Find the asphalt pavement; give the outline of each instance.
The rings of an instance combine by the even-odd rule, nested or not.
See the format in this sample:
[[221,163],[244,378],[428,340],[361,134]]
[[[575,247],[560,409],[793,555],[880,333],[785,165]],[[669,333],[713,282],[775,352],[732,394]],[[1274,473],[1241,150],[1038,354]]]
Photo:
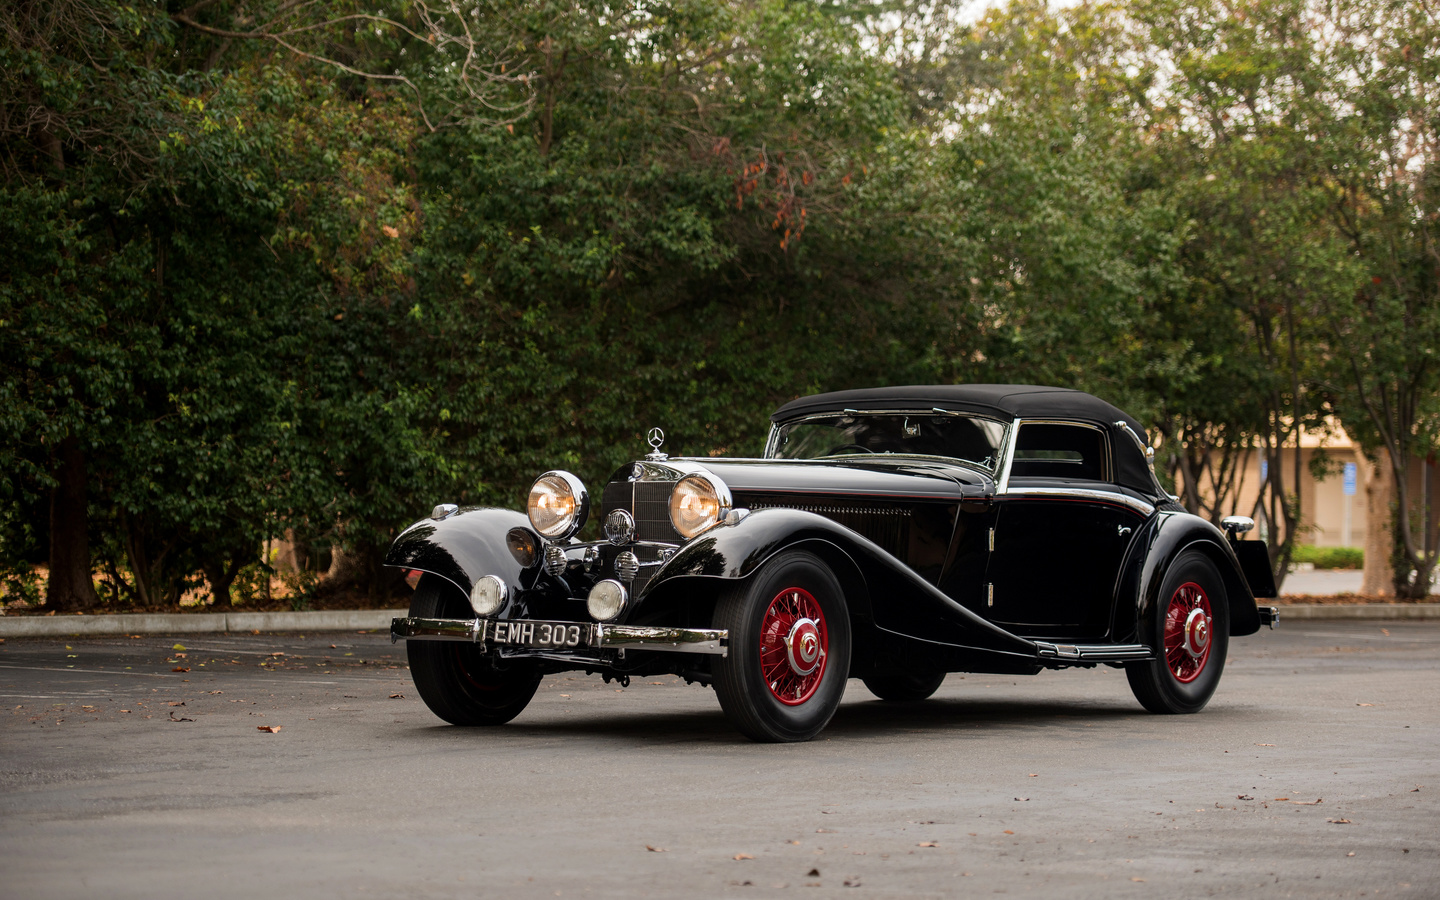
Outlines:
[[532,705],[512,725],[460,730],[436,720],[414,694],[401,646],[376,633],[6,640],[0,651],[0,898],[363,897],[1029,896],[1040,897],[1440,897],[1440,622],[1303,622],[1235,641],[1216,699],[1198,716],[1164,717],[1143,713],[1117,669],[1071,670],[1024,678],[952,674],[932,701],[883,704],[853,681],[831,726],[814,742],[797,745],[750,744],[730,730],[711,691],[666,677],[620,686],[578,674],[548,677]]

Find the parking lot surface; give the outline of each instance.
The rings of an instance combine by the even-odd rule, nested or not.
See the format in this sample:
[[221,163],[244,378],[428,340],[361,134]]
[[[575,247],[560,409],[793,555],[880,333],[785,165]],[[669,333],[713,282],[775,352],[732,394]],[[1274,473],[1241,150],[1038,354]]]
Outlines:
[[343,897],[921,896],[1170,897],[1440,897],[1440,623],[1316,621],[1235,640],[1216,699],[1198,716],[1164,717],[1143,713],[1118,669],[1051,671],[1031,678],[952,674],[932,701],[882,704],[855,680],[830,727],[811,744],[758,746],[731,731],[710,690],[666,677],[619,686],[576,674],[547,677],[531,706],[511,725],[486,730],[446,727],[419,702],[405,668],[404,647],[379,634],[229,635],[8,641],[0,645],[0,898]]

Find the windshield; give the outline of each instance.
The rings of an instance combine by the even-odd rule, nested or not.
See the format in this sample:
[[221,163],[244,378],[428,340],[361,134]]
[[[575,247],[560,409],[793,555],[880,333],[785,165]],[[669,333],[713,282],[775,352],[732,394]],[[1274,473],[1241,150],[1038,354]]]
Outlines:
[[847,413],[812,417],[779,425],[774,436],[771,457],[781,459],[812,459],[857,455],[896,454],[943,457],[960,460],[993,471],[998,461],[1006,426],[996,421],[964,415],[927,413],[888,413],[866,414]]

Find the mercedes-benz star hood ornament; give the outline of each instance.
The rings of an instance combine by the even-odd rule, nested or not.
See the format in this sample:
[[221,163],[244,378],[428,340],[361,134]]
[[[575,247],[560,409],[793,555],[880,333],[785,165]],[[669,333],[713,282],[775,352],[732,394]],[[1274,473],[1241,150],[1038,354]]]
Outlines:
[[663,444],[665,439],[665,435],[662,429],[658,427],[652,427],[647,434],[647,440],[652,449],[651,452],[646,455],[646,459],[652,461],[661,461],[667,459],[667,455],[660,449]]

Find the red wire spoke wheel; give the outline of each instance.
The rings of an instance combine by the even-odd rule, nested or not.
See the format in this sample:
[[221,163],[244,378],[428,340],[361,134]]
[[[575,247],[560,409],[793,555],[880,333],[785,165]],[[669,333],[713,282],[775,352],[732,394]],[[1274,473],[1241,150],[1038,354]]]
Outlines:
[[1171,596],[1165,616],[1163,645],[1167,664],[1174,677],[1183,684],[1190,684],[1202,673],[1209,658],[1212,646],[1213,616],[1209,599],[1203,588],[1194,582],[1187,582],[1179,587]]
[[824,559],[805,551],[793,549],[779,552],[748,579],[728,585],[717,598],[713,622],[729,634],[728,653],[713,659],[714,687],[726,716],[739,731],[758,742],[803,741],[813,738],[831,719],[845,691],[850,669],[851,623],[841,583]]
[[1137,699],[1149,712],[1165,714],[1188,714],[1198,712],[1206,705],[1216,689],[1226,662],[1230,629],[1230,606],[1224,583],[1216,564],[1201,550],[1182,551],[1164,573],[1153,603],[1142,612],[1138,635],[1153,651],[1153,658],[1125,665],[1127,679]]
[[822,608],[811,592],[799,587],[787,587],[779,592],[771,601],[763,617],[760,631],[759,656],[762,675],[771,694],[786,706],[797,706],[809,700],[822,681],[829,650],[829,635]]

